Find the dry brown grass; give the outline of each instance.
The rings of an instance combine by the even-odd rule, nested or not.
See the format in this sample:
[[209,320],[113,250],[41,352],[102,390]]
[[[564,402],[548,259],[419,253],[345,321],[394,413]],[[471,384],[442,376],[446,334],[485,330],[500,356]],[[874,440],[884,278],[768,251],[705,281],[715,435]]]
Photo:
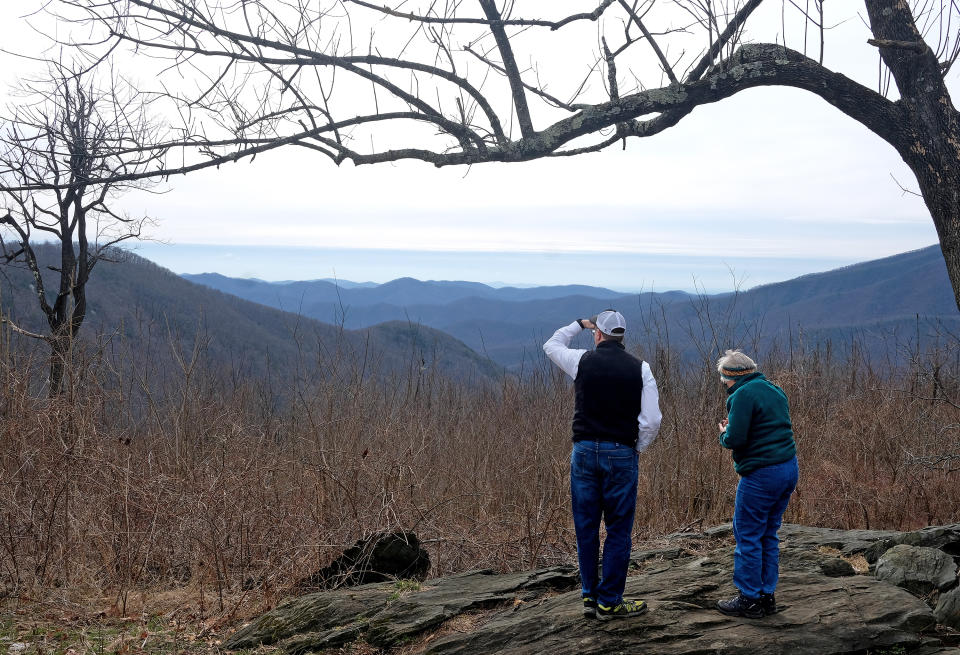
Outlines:
[[863,554],[843,555],[839,549],[820,545],[817,549],[818,552],[841,559],[849,563],[857,574],[865,574],[869,572],[870,566]]
[[[127,388],[93,382],[58,400],[37,399],[20,367],[9,361],[0,368],[0,399],[5,417],[0,427],[0,583],[7,596],[26,600],[49,597],[106,598],[104,611],[122,617],[140,611],[155,592],[167,589],[188,598],[197,615],[233,620],[276,603],[297,579],[316,570],[353,541],[377,531],[401,527],[416,531],[431,552],[433,576],[474,568],[516,570],[576,560],[567,481],[572,394],[558,373],[547,368],[521,382],[507,378],[497,388],[471,388],[420,373],[378,382],[344,375],[311,383],[291,382],[282,407],[254,384],[227,384],[199,369],[178,388],[136,396]],[[801,482],[785,520],[841,528],[911,528],[960,519],[959,473],[930,457],[958,451],[958,410],[949,403],[925,398],[922,366],[886,373],[818,365],[806,358],[807,366],[771,363],[764,369],[790,396],[801,464]],[[664,423],[658,442],[642,457],[635,539],[652,539],[688,526],[707,526],[730,520],[736,481],[730,456],[717,445],[716,424],[723,415],[724,394],[707,367],[680,363],[665,351],[650,350],[661,389]]]
[[[222,640],[244,621],[236,616],[201,616],[197,596],[186,590],[144,591],[131,603],[130,614],[123,616],[117,614],[110,598],[99,596],[81,597],[76,594],[69,601],[56,593],[47,593],[45,600],[32,600],[21,597],[0,602],[0,647],[5,653],[15,642],[22,645],[24,655],[102,655],[107,652],[116,655],[222,655]],[[279,652],[278,648],[265,646],[243,652],[249,655],[268,655]]]

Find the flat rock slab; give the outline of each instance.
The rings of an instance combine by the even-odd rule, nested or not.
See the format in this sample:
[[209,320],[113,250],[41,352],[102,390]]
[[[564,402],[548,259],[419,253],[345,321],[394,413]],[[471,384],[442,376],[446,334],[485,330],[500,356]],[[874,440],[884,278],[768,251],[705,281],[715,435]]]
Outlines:
[[845,655],[898,646],[912,655],[959,655],[956,636],[945,640],[929,631],[936,625],[933,609],[909,592],[868,575],[826,576],[836,568],[836,552],[862,552],[872,546],[910,541],[951,545],[960,533],[954,525],[909,533],[835,530],[786,525],[782,531],[781,581],[776,596],[782,612],[760,620],[730,618],[713,609],[716,601],[736,593],[732,584],[733,550],[728,529],[722,525],[685,541],[682,534],[669,537],[670,547],[635,551],[625,595],[647,600],[651,611],[640,617],[603,622],[583,617],[576,568],[564,566],[496,576],[489,571],[471,572],[428,581],[417,589],[403,584],[382,583],[306,595],[283,604],[235,633],[223,645],[230,650],[265,644],[279,645],[290,655],[336,649],[355,641],[385,652],[401,646],[404,653],[461,654],[489,653],[571,655],[648,652],[669,655],[737,654]]
[[[927,527],[919,530],[906,532],[883,530],[846,530],[784,523],[778,533],[784,547],[806,548],[813,547],[826,547],[838,549],[846,555],[863,552],[871,547],[887,544],[891,547],[898,544],[936,548],[943,550],[949,554],[960,555],[960,524]],[[732,537],[732,524],[728,523],[706,529],[701,535],[707,537]],[[676,534],[672,538],[682,538],[695,535]]]
[[497,576],[491,571],[470,572],[434,580],[417,591],[409,591],[390,583],[371,584],[346,589],[313,593],[286,602],[240,629],[223,643],[228,650],[264,645],[281,644],[291,653],[308,652],[341,645],[362,636],[369,643],[386,647],[402,642],[460,614],[510,603],[558,589],[569,590],[578,584],[578,574],[574,566],[562,566]]
[[[846,530],[784,523],[778,533],[783,547],[804,548],[833,548],[841,551],[845,554],[855,554],[865,551],[877,542],[886,541],[893,545],[900,543],[906,536],[914,534],[895,531]],[[711,537],[733,537],[732,524],[727,523],[707,529],[704,534]],[[934,537],[925,535],[911,538],[915,541],[934,541]]]
[[832,578],[807,572],[784,572],[777,598],[784,611],[761,620],[729,618],[711,609],[715,601],[730,594],[732,589],[723,558],[703,562],[696,568],[681,566],[628,579],[626,595],[647,599],[651,611],[641,617],[603,622],[581,618],[578,592],[556,596],[534,605],[524,604],[498,615],[472,633],[447,635],[434,642],[425,652],[438,655],[498,652],[513,655],[548,653],[555,655],[631,652],[654,652],[665,655],[738,654],[845,654],[861,650],[899,645],[909,648],[922,643],[917,633],[934,625],[931,608],[907,592],[866,576]]

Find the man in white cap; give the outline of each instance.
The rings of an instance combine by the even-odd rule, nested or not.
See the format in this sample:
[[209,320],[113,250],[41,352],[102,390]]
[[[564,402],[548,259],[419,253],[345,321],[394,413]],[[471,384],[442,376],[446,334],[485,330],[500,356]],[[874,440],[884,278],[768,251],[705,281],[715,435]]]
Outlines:
[[[607,309],[591,319],[579,319],[555,332],[543,347],[548,357],[574,380],[575,400],[571,462],[571,493],[585,616],[606,620],[640,615],[648,609],[644,601],[622,599],[630,554],[638,481],[638,453],[646,449],[656,436],[661,420],[656,383],[648,364],[628,353],[622,345],[627,322],[619,312]],[[595,350],[569,349],[570,341],[584,329],[593,330]],[[607,533],[603,548],[602,575],[598,577],[599,528],[602,517]]]

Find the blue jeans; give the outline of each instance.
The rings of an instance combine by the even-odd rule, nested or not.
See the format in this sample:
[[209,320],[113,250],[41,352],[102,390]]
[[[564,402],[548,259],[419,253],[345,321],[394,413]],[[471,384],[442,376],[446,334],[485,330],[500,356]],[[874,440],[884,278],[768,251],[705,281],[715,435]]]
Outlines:
[[755,599],[764,594],[773,594],[776,588],[779,575],[779,541],[777,533],[790,498],[798,480],[798,460],[794,457],[788,461],[754,470],[740,479],[737,488],[733,525],[736,547],[734,557],[734,583],[743,596]]
[[[583,596],[589,596],[606,606],[613,606],[621,601],[630,557],[632,529],[634,520],[638,479],[638,455],[632,447],[612,442],[598,441],[576,441],[571,456],[571,495]],[[603,549],[602,576],[598,581],[599,529],[602,517],[607,531]]]

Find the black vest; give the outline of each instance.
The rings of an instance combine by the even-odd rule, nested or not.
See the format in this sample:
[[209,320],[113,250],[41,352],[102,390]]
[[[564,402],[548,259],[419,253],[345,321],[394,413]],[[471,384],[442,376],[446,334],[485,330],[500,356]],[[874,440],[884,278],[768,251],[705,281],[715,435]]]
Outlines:
[[585,353],[580,360],[575,383],[575,409],[573,421],[573,441],[588,440],[612,441],[634,447],[638,436],[638,417],[640,413],[643,383],[642,367],[643,362],[627,352],[620,342],[604,341],[597,345],[595,350]]

